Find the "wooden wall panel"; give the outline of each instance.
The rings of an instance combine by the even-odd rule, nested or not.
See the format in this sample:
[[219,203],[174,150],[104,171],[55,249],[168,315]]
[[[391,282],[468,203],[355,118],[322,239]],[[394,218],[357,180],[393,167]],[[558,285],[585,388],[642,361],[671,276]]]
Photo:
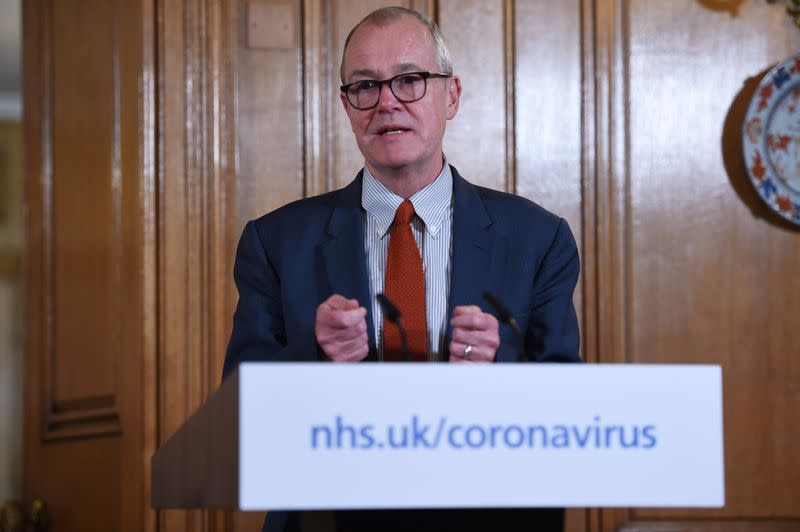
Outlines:
[[[115,70],[113,26],[106,22],[112,18],[113,4],[97,1],[81,10],[74,2],[56,2],[53,7],[53,144],[60,149],[54,151],[52,206],[53,311],[58,318],[54,328],[54,349],[60,354],[52,359],[52,401],[74,405],[76,401],[95,403],[93,407],[108,407],[112,405],[114,346],[119,343],[119,316],[114,295],[120,288],[119,271],[115,263],[120,252],[119,141],[113,129],[118,118],[117,93],[119,85]],[[82,38],[91,31],[93,39]],[[95,98],[87,98],[86,94],[96,94]],[[100,91],[101,86],[114,89]]]
[[[303,112],[303,25],[300,2],[238,2],[237,21],[238,52],[236,59],[237,90],[236,95],[236,112],[238,157],[234,212],[237,222],[231,229],[237,240],[246,221],[259,216],[293,200],[304,197],[304,134],[305,122]],[[294,39],[284,45],[265,48],[247,45],[248,4],[279,4],[287,9]]]
[[[204,366],[202,328],[203,315],[201,282],[203,247],[200,242],[204,212],[202,199],[205,185],[206,146],[203,140],[208,133],[203,114],[205,44],[200,37],[203,27],[203,3],[187,1],[159,4],[159,47],[160,81],[159,99],[161,103],[159,151],[159,312],[159,401],[158,434],[159,445],[176,430],[202,402],[205,396],[203,372]],[[159,513],[159,530],[171,531],[201,529],[205,516],[200,512],[169,511]]]
[[583,135],[582,119],[583,107],[582,80],[584,75],[582,61],[581,4],[579,0],[558,2],[557,8],[551,1],[521,1],[514,4],[515,59],[514,102],[516,114],[515,127],[517,182],[515,192],[536,202],[566,218],[579,242],[581,238]]
[[[585,104],[588,111],[584,118],[588,137],[585,144],[586,166],[584,191],[593,197],[585,209],[584,228],[584,250],[591,250],[582,257],[586,300],[587,316],[583,323],[593,334],[583,336],[582,340],[590,352],[589,360],[600,362],[616,362],[619,354],[626,352],[627,303],[626,284],[626,267],[627,249],[625,221],[627,198],[626,184],[627,168],[626,66],[627,50],[622,36],[626,28],[625,3],[618,0],[597,0],[584,3],[584,63],[587,67],[584,76]],[[588,530],[600,532],[616,531],[628,520],[629,511],[621,509],[589,510]]]
[[[231,206],[240,200],[234,193],[236,99],[232,66],[237,63],[239,7],[235,2],[210,2],[203,0],[158,2],[160,84],[159,97],[162,107],[159,117],[159,247],[159,370],[158,441],[164,443],[219,384],[234,302],[231,283],[231,269],[238,234],[229,236],[229,225],[240,232],[248,204],[237,204],[238,211]],[[159,514],[159,529],[163,531],[206,530],[225,522],[225,515],[213,512],[166,511]],[[265,164],[253,180],[254,186],[269,182],[271,174]],[[253,138],[253,147],[261,146],[262,138]]]
[[628,146],[629,174],[614,177],[628,193],[625,217],[628,273],[624,279],[629,300],[629,314],[616,317],[626,324],[628,351],[611,356],[629,362],[722,364],[724,381],[726,478],[726,506],[720,510],[632,511],[632,520],[655,518],[681,520],[702,517],[742,520],[768,519],[758,524],[760,530],[785,530],[787,518],[800,519],[796,495],[800,490],[800,455],[789,442],[799,439],[800,369],[796,361],[800,343],[790,317],[800,314],[800,285],[792,280],[800,264],[800,232],[782,222],[762,205],[750,186],[741,158],[741,122],[756,85],[767,68],[797,51],[800,34],[781,8],[757,1],[740,2],[735,16],[721,6],[689,0],[656,3],[639,0],[624,2],[627,32],[621,36],[628,51]]
[[122,428],[120,463],[121,485],[113,487],[119,495],[121,531],[156,532],[156,513],[150,505],[150,465],[148,459],[157,449],[157,409],[158,386],[157,333],[158,329],[157,254],[157,168],[156,31],[155,4],[149,1],[116,0],[114,24],[119,51],[119,120],[116,128],[119,139],[120,226],[121,253],[116,258],[122,281],[117,297],[120,310],[120,344],[114,348],[119,355],[114,365]]
[[450,48],[455,74],[461,77],[463,91],[458,115],[448,123],[444,143],[444,152],[450,163],[457,167],[464,177],[476,184],[500,190],[514,190],[512,171],[513,144],[508,143],[507,130],[513,131],[513,115],[509,108],[513,109],[513,100],[507,99],[507,86],[511,72],[507,65],[511,60],[510,36],[505,25],[506,18],[511,16],[511,3],[500,0],[489,1],[476,0],[457,2],[439,2],[438,21]]

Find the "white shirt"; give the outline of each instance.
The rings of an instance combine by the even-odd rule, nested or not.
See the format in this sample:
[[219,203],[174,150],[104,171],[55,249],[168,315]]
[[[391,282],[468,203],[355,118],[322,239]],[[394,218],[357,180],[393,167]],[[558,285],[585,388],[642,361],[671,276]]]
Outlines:
[[[409,198],[415,210],[411,225],[422,259],[425,281],[427,330],[428,336],[428,361],[447,360],[447,348],[443,345],[448,317],[447,308],[450,284],[450,268],[452,249],[452,212],[453,180],[449,165],[445,160],[443,170],[433,182]],[[390,230],[396,211],[403,200],[375,178],[368,169],[363,168],[362,205],[364,212],[365,234],[365,247],[376,342],[379,360],[383,360],[382,338],[383,320],[382,310],[375,296],[384,291],[386,265]]]

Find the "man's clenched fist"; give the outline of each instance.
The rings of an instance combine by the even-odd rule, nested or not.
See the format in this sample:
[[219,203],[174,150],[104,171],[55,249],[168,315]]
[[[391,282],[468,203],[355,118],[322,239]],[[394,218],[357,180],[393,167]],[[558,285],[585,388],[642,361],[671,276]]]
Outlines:
[[315,332],[318,343],[329,358],[337,362],[358,362],[368,355],[368,344],[367,327],[365,318],[367,311],[354,299],[347,299],[340,295],[334,294],[318,306],[316,314]]

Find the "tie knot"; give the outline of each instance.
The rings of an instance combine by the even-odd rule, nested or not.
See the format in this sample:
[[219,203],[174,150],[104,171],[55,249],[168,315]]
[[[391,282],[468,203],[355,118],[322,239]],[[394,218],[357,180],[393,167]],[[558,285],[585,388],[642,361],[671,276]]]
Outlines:
[[414,208],[410,200],[406,199],[400,204],[397,210],[394,221],[398,224],[409,224],[414,214]]

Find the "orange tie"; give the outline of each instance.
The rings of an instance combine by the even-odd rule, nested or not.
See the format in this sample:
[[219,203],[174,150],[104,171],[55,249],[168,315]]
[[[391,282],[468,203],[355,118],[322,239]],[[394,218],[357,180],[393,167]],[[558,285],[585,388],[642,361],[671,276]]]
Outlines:
[[[407,199],[398,207],[392,226],[388,248],[385,285],[385,293],[399,309],[402,321],[407,331],[410,355],[413,361],[427,361],[426,305],[425,300],[425,282],[421,257],[410,224],[414,211],[413,204]],[[384,361],[402,361],[403,352],[401,336],[398,327],[384,318]]]

